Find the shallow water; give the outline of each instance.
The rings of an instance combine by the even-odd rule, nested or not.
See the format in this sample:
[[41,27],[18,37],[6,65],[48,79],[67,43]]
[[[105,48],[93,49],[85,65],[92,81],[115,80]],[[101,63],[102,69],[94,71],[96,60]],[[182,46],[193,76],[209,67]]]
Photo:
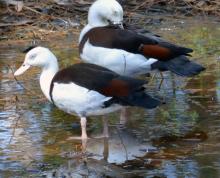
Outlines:
[[[165,38],[180,44],[194,48],[193,58],[207,67],[207,70],[200,75],[193,78],[184,79],[169,73],[165,73],[165,79],[160,91],[156,92],[160,97],[164,96],[167,104],[155,110],[146,110],[134,108],[130,109],[128,121],[124,124],[119,122],[119,113],[108,114],[110,133],[110,139],[89,139],[87,146],[87,155],[81,155],[81,143],[70,139],[71,137],[80,135],[79,119],[64,113],[45,100],[40,90],[38,82],[39,74],[39,69],[32,69],[22,76],[18,78],[18,82],[13,78],[12,71],[19,67],[23,61],[24,55],[20,51],[31,42],[26,41],[9,45],[5,44],[0,47],[0,130],[0,177],[81,177],[85,176],[94,177],[155,177],[220,177],[220,67],[218,59],[220,55],[220,25],[210,20],[172,19],[172,24],[169,20],[149,28],[154,30]],[[49,46],[58,57],[61,68],[78,61],[77,49],[73,49],[73,41],[78,37],[70,34],[66,39],[57,39],[56,45],[48,42],[39,42],[43,45]],[[88,130],[89,136],[96,136],[102,133],[102,124],[101,117],[96,117],[88,120]],[[159,84],[159,78],[148,88],[155,90]]]

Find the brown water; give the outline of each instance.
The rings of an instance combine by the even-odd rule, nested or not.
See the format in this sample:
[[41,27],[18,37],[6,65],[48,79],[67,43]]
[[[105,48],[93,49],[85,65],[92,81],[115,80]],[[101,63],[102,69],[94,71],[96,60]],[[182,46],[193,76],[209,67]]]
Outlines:
[[[149,27],[166,38],[177,43],[191,47],[195,50],[193,57],[208,68],[205,72],[194,78],[184,79],[168,73],[164,73],[166,78],[158,94],[165,97],[167,104],[155,110],[146,110],[134,108],[130,109],[128,122],[122,127],[119,120],[119,113],[113,113],[107,116],[109,119],[110,139],[90,139],[87,146],[88,155],[81,155],[81,142],[68,139],[72,136],[80,135],[79,119],[64,113],[45,100],[40,90],[38,82],[39,74],[39,69],[32,69],[18,79],[19,83],[14,80],[12,73],[23,61],[24,55],[20,52],[23,47],[30,43],[25,41],[21,43],[16,42],[11,45],[4,44],[0,48],[0,144],[0,177],[93,177],[196,177],[220,177],[220,65],[218,61],[220,54],[220,25],[210,20],[173,19],[172,23],[168,21],[153,27]],[[72,41],[78,37],[70,34],[66,39],[55,39],[56,45],[46,42],[40,43],[49,47],[58,57],[62,67],[66,66],[77,61],[77,49],[73,49]],[[88,120],[88,132],[90,136],[101,134],[102,130],[101,116]],[[159,84],[159,78],[149,87],[155,89]]]

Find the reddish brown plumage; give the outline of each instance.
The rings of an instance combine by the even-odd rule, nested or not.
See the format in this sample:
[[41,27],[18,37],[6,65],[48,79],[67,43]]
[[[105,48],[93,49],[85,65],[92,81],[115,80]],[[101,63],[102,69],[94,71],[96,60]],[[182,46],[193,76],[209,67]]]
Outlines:
[[169,48],[167,48],[157,45],[142,45],[141,48],[141,50],[145,56],[155,58],[155,59],[166,60],[170,58],[171,54],[171,52]]
[[129,94],[129,84],[125,81],[117,79],[113,79],[107,86],[102,89],[101,93],[102,93],[107,96],[112,96],[121,97],[128,96]]

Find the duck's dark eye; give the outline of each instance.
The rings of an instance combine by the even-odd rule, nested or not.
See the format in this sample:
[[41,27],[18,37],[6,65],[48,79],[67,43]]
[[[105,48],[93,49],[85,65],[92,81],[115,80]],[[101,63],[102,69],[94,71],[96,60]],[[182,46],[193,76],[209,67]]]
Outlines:
[[33,60],[37,55],[38,54],[33,54],[29,56],[29,59]]
[[118,15],[118,13],[119,12],[115,11],[114,10],[113,15],[117,16],[115,15]]

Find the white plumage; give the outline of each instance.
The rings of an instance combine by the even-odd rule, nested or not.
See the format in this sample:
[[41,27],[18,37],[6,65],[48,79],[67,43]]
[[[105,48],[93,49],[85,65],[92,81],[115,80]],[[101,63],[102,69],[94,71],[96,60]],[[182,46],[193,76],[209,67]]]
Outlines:
[[158,60],[151,58],[147,60],[146,59],[143,55],[131,53],[124,50],[118,49],[113,49],[102,47],[100,47],[94,46],[87,41],[84,46],[83,51],[80,56],[85,62],[103,66],[121,75],[131,76],[135,76],[139,75],[144,74],[147,72],[150,72],[151,68],[151,64]]
[[112,98],[111,97],[107,97],[95,91],[86,89],[87,88],[81,87],[73,83],[63,84],[58,83],[54,83],[54,86],[52,94],[54,102],[54,103],[57,107],[70,114],[76,114],[81,117],[84,116],[84,117],[92,115],[101,115],[120,109],[120,105],[114,105],[108,108],[103,108],[103,103],[108,100]]

